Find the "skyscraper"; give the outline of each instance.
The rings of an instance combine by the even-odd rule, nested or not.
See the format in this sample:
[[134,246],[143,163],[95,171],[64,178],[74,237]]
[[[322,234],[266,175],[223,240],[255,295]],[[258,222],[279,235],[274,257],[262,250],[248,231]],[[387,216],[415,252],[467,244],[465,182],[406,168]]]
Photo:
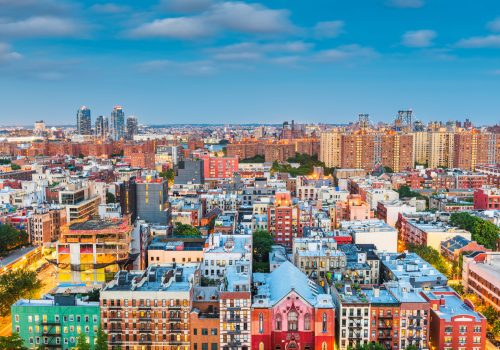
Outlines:
[[110,135],[112,140],[119,140],[125,136],[125,119],[123,110],[121,106],[115,106],[111,114],[110,123],[109,128],[110,126]]
[[101,138],[101,139],[106,137],[109,131],[108,129],[109,125],[108,118],[101,115],[97,117],[95,124],[95,133],[96,137]]
[[132,140],[133,140],[133,136],[137,134],[138,132],[138,124],[137,117],[133,116],[128,116],[130,117],[127,117],[126,125],[127,139]]
[[91,113],[90,109],[85,106],[81,106],[77,112],[77,133],[80,135],[91,135]]

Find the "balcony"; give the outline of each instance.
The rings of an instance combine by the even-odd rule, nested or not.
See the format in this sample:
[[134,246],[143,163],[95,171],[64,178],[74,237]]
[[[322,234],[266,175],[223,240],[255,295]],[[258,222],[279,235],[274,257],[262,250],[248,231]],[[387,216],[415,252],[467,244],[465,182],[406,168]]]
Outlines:
[[42,321],[41,324],[43,326],[55,326],[60,325],[60,321]]
[[233,323],[238,323],[242,322],[242,318],[240,317],[228,317],[230,318],[226,318],[222,321],[226,322]]

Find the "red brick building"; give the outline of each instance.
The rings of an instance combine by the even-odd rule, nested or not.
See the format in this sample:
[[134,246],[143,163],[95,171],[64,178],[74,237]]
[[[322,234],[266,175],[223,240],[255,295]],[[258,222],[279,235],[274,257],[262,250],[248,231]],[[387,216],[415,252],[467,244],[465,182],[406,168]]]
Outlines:
[[201,156],[203,160],[204,174],[204,179],[228,179],[234,177],[234,173],[238,171],[238,157],[212,157],[208,155]]
[[486,318],[481,314],[475,311],[473,305],[467,300],[463,301],[454,291],[437,291],[435,290],[422,292],[422,296],[431,304],[431,311],[429,333],[430,333],[429,342],[433,349],[440,350],[454,349],[471,350],[485,350],[486,331],[487,325]]
[[271,207],[268,213],[268,229],[273,236],[275,243],[283,245],[292,248],[294,233],[293,217],[294,209],[292,205],[291,196],[289,192],[282,192],[280,193],[276,193],[274,207]]

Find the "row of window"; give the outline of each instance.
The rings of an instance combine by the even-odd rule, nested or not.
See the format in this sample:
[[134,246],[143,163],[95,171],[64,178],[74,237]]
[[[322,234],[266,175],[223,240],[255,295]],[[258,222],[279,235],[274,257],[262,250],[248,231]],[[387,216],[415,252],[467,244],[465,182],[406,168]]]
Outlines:
[[[89,316],[91,315],[64,315],[62,318],[63,322],[73,322],[76,320],[79,324],[82,320],[86,323],[89,323],[92,316],[93,323],[98,323],[98,315]],[[36,314],[34,315],[28,315],[27,319],[29,323],[36,322],[40,322],[40,315]],[[54,315],[53,322],[60,322],[61,320],[60,315]],[[20,314],[15,314],[14,317],[15,322],[18,323],[20,322]],[[41,318],[43,323],[48,322],[48,317],[45,313]]]

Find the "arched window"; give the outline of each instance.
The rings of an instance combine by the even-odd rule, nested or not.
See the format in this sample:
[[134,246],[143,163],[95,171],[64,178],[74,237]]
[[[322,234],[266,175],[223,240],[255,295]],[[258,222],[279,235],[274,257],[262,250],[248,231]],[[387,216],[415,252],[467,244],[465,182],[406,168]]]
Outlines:
[[296,311],[292,310],[288,313],[288,331],[297,331],[298,329],[298,315]]
[[328,349],[327,344],[328,343],[324,342],[322,344],[322,350],[327,350]]
[[277,314],[276,317],[276,330],[281,330],[282,319],[281,318],[281,314]]
[[264,350],[264,344],[265,343],[261,342],[259,344],[259,350]]
[[[259,333],[263,333],[263,314],[261,313],[259,313]],[[259,343],[262,345],[262,350],[263,348],[263,343]],[[260,348],[260,345],[259,346]]]
[[311,328],[311,318],[310,314],[306,314],[304,318],[304,330],[310,330]]
[[323,332],[327,332],[327,314],[325,313],[323,313],[322,324],[322,330]]

